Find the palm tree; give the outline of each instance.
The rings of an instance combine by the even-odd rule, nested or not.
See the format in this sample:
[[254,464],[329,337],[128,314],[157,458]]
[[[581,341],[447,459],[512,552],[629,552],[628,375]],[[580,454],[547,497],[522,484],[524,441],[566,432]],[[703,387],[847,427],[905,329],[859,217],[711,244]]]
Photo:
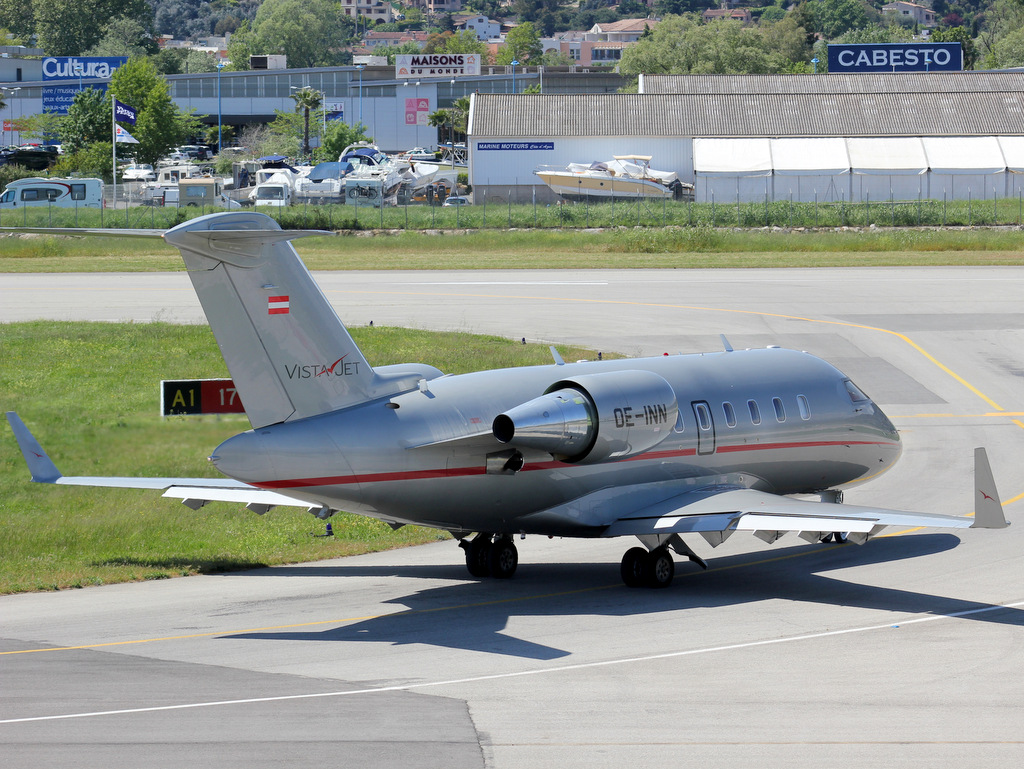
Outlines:
[[309,141],[309,119],[310,111],[319,109],[322,103],[324,95],[320,92],[305,85],[304,87],[295,91],[290,97],[296,102],[295,112],[304,111],[304,120],[303,153],[307,157],[311,155],[311,151]]

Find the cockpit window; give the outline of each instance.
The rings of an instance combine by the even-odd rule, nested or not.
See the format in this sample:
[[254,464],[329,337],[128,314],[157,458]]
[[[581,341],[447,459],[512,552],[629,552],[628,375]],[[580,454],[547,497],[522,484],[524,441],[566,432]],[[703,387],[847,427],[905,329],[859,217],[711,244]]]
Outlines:
[[850,380],[845,380],[844,384],[852,402],[857,403],[868,401],[870,400],[866,394]]

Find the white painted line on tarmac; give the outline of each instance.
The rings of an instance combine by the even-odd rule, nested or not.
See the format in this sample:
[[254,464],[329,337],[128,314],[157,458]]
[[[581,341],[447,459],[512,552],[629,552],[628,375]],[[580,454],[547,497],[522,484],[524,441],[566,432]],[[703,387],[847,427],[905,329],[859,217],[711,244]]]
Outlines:
[[278,702],[418,690],[427,688],[462,685],[489,681],[566,672],[725,652],[826,638],[970,616],[1024,606],[1023,601],[938,615],[934,615],[867,626],[763,640],[642,656],[592,662],[489,675],[341,691],[202,702],[160,706],[31,717],[0,720],[0,724],[10,724],[182,710],[212,707]]

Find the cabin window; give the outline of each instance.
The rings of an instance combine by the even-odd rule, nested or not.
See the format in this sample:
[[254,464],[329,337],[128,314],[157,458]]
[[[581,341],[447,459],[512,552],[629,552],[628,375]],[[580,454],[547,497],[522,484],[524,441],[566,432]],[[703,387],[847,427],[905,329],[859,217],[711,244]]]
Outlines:
[[697,417],[699,430],[706,431],[711,429],[712,426],[709,408],[706,403],[696,403],[694,406],[695,413]]
[[797,397],[798,406],[801,419],[806,420],[810,420],[810,412],[808,400],[805,395],[800,394]]
[[843,381],[852,402],[856,403],[868,401],[869,399],[867,395],[858,387],[849,379]]
[[776,417],[778,422],[784,422],[786,418],[784,405],[781,399],[782,398],[774,397],[772,401]]
[[40,191],[36,189],[26,189],[21,191],[21,199],[24,201],[36,201],[41,199],[39,193]]
[[0,202],[4,202],[5,203],[13,201],[15,197],[13,191],[7,189],[0,198]]
[[674,427],[674,432],[679,433],[683,433],[684,429],[683,415],[681,410],[677,412],[677,418]]
[[737,423],[735,410],[733,406],[730,402],[723,402],[722,407],[726,422],[729,428],[735,427]]
[[755,400],[748,400],[748,406],[750,417],[752,424],[757,425],[761,424],[761,418],[758,405]]
[[82,184],[74,183],[70,185],[71,189],[71,200],[86,200],[86,185]]

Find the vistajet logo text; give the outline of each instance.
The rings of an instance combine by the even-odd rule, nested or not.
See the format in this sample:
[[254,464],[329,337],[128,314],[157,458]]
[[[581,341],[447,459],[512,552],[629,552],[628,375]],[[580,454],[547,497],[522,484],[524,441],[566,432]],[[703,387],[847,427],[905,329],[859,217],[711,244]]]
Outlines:
[[290,380],[314,378],[324,376],[330,377],[358,375],[359,361],[345,362],[346,355],[331,364],[318,363],[305,365],[301,364],[285,365],[285,373]]

